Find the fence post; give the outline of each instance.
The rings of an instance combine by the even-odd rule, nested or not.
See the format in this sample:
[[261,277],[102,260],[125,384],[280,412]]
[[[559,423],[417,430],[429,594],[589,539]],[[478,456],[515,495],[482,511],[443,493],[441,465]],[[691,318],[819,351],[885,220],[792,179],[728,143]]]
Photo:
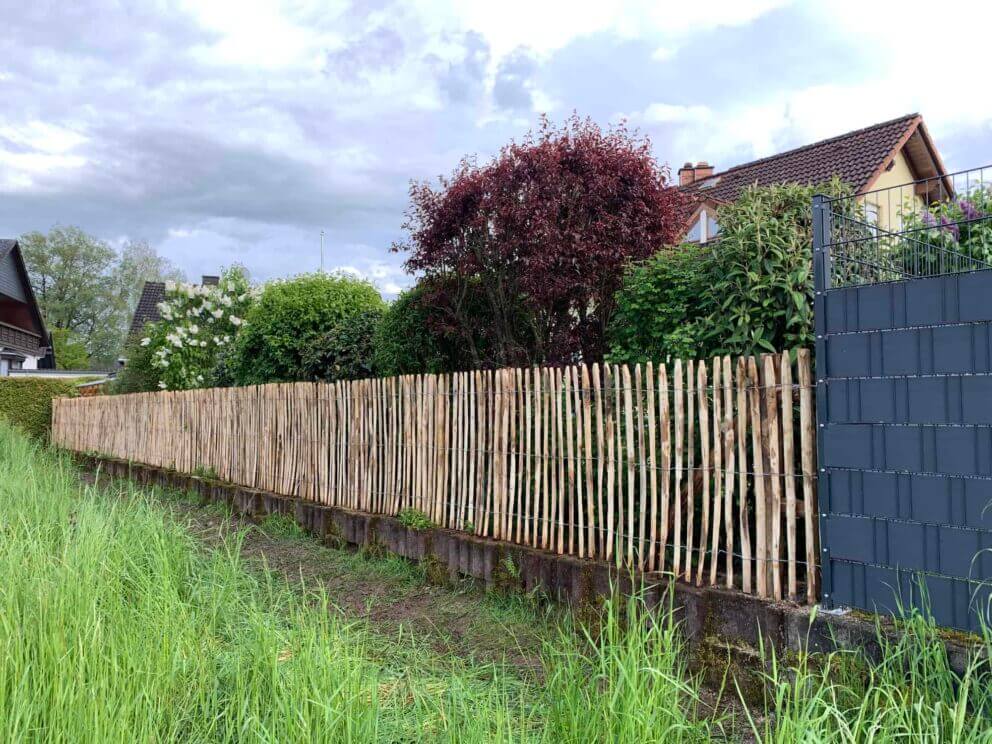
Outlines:
[[[816,479],[819,534],[820,601],[826,607],[833,607],[831,572],[831,566],[824,532],[826,528],[826,516],[829,512],[829,481],[824,466],[824,430],[826,418],[827,369],[826,332],[826,293],[830,288],[830,252],[831,220],[830,201],[822,194],[813,195],[812,208],[814,299],[815,369],[816,385],[816,432],[818,473]],[[808,572],[815,572],[816,568],[810,565]]]

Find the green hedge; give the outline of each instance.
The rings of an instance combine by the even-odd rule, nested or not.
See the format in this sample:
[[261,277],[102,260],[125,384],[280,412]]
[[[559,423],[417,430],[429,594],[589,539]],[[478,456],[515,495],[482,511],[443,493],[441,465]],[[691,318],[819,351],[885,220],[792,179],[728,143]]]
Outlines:
[[78,393],[75,387],[77,380],[32,378],[0,378],[0,418],[6,419],[28,433],[40,437],[48,435],[51,425],[51,401],[54,397],[65,396],[75,397]]

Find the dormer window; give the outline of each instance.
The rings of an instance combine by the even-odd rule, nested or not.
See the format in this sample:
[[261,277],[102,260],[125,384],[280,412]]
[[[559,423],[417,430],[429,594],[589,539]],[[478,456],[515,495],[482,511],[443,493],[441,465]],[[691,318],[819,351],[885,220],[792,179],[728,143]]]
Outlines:
[[693,223],[686,235],[685,241],[703,244],[708,242],[716,238],[719,232],[719,226],[715,218],[715,214],[711,208],[704,207],[700,211],[697,218]]

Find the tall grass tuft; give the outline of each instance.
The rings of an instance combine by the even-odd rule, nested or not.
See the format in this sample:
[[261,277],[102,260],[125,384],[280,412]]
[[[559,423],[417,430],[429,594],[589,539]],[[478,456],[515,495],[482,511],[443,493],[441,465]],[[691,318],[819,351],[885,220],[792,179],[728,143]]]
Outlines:
[[787,667],[770,655],[763,723],[749,716],[750,726],[755,739],[764,742],[928,742],[934,744],[969,742],[992,742],[992,673],[986,653],[992,650],[992,636],[985,634],[985,655],[974,653],[962,675],[954,672],[936,624],[928,617],[914,610],[900,621],[902,633],[893,640],[878,627],[877,634],[880,651],[877,660],[870,660],[860,651],[836,651],[827,655],[801,656],[796,664]]
[[688,674],[682,637],[672,609],[651,612],[640,595],[625,598],[616,596],[605,603],[598,623],[591,628],[564,628],[560,635],[545,644],[547,725],[552,740],[559,742],[664,742],[671,743],[709,741],[712,724],[700,715],[699,684]]
[[[722,724],[703,703],[698,682],[688,673],[682,637],[670,607],[650,611],[640,597],[611,599],[593,627],[566,625],[546,639],[542,673],[532,678],[502,665],[481,666],[442,654],[403,633],[387,639],[368,625],[345,622],[323,596],[242,564],[238,534],[218,549],[206,550],[147,493],[123,483],[110,492],[83,485],[69,462],[0,422],[0,741],[403,742],[698,742],[725,738]],[[892,641],[880,633],[881,659],[874,663],[851,651],[803,658],[788,666],[769,658],[764,711],[745,713],[755,740],[766,742],[992,742],[992,682],[988,662],[975,657],[963,675],[954,675],[934,623],[917,614],[904,620],[904,635]]]
[[220,551],[202,552],[185,530],[165,518],[160,508],[128,485],[115,498],[80,484],[68,463],[0,424],[0,683],[0,741],[108,742],[115,741],[416,741],[427,732],[440,741],[451,731],[466,731],[476,740],[491,740],[491,734],[530,724],[516,709],[510,683],[498,675],[455,674],[455,682],[446,682],[448,670],[421,658],[413,674],[376,663],[369,652],[369,630],[344,623],[319,595],[303,595],[268,575],[243,569],[236,541]]

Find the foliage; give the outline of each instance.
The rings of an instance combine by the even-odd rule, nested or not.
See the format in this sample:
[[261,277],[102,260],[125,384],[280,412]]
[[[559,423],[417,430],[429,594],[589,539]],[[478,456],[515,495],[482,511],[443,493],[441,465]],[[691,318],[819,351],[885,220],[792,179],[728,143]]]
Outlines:
[[81,338],[93,365],[106,367],[115,363],[144,280],[159,281],[176,278],[181,274],[145,243],[129,243],[119,254],[107,244],[75,227],[55,227],[46,234],[38,232],[27,233],[19,239],[34,292],[47,325],[69,331]]
[[429,529],[436,526],[430,518],[423,511],[413,508],[404,508],[399,511],[397,515],[397,519],[399,523],[408,528],[417,531]]
[[205,386],[216,365],[219,352],[233,341],[254,301],[253,293],[244,269],[235,267],[225,271],[217,285],[202,285],[166,283],[166,298],[159,306],[160,320],[147,325],[139,344],[151,350],[150,360],[139,356],[135,379],[144,372],[144,365],[148,363],[155,372],[157,388],[172,390],[190,389]]
[[386,307],[375,287],[366,281],[342,275],[318,273],[301,275],[292,279],[275,281],[266,285],[259,300],[248,314],[245,328],[238,336],[229,361],[229,369],[234,382],[240,385],[309,379],[308,371],[304,364],[304,353],[319,337],[332,331],[346,320],[365,313],[381,313]]
[[[125,366],[119,370],[108,390],[109,394],[123,394],[154,391],[159,389],[159,379],[158,370],[152,362],[157,358],[153,355],[157,348],[150,345],[141,345],[140,338],[129,342],[123,351],[123,356],[127,359]],[[151,330],[151,325],[146,325],[146,331]]]
[[902,224],[900,232],[905,233],[896,238],[892,257],[895,267],[903,273],[913,275],[930,275],[942,273],[942,267],[969,268],[971,263],[956,257],[961,256],[992,265],[992,187],[982,187],[956,199],[942,201],[921,209],[915,205],[905,205],[901,212]]
[[[628,261],[643,259],[674,240],[681,225],[682,196],[667,184],[668,172],[652,157],[649,140],[636,138],[622,126],[603,131],[591,121],[572,116],[559,128],[544,119],[538,131],[504,147],[491,163],[481,166],[466,158],[449,178],[442,178],[437,185],[413,183],[405,227],[410,237],[393,248],[409,252],[406,268],[430,278],[444,277],[452,283],[434,296],[434,307],[445,316],[477,364],[503,366],[600,358],[603,354],[605,331],[614,309],[614,295]],[[482,319],[472,314],[474,303],[461,304],[477,291],[486,311]],[[479,328],[486,328],[489,348],[474,348]]]
[[755,741],[786,744],[797,741],[824,742],[989,742],[992,711],[992,674],[986,654],[992,650],[992,633],[985,631],[982,645],[971,650],[962,675],[953,670],[941,633],[930,618],[917,612],[902,617],[896,637],[877,629],[877,659],[869,659],[862,651],[842,650],[823,656],[802,655],[795,665],[786,665],[772,655],[767,667],[764,720],[757,720],[744,708]]
[[84,342],[78,334],[68,329],[62,328],[52,328],[51,333],[56,362],[58,369],[80,370],[89,368],[89,356]]
[[746,188],[736,202],[720,208],[717,215],[720,231],[711,290],[712,310],[705,321],[707,331],[705,341],[714,353],[755,354],[812,345],[812,198],[814,191],[838,196],[849,192],[838,180],[826,186],[788,184]]
[[699,320],[711,311],[709,290],[715,280],[713,251],[709,247],[688,244],[672,249],[664,249],[645,261],[632,265],[626,272],[621,289],[617,293],[617,307],[608,331],[609,358],[616,363],[634,363],[671,358],[696,358],[704,355],[705,349],[701,337],[706,333]]
[[49,433],[51,425],[52,398],[62,396],[76,397],[77,393],[75,386],[77,380],[36,378],[16,378],[6,377],[0,379],[0,419],[5,419],[29,434],[41,437]]
[[373,376],[373,343],[374,335],[385,311],[377,310],[348,316],[338,321],[326,332],[315,337],[302,353],[302,369],[307,379],[329,382],[340,380],[361,379]]
[[[487,324],[483,323],[472,329],[472,343],[467,346],[459,341],[459,331],[447,311],[451,308],[446,301],[435,304],[438,293],[445,290],[437,286],[446,282],[436,279],[422,280],[410,290],[405,291],[389,306],[376,330],[373,342],[373,367],[377,375],[393,375],[450,372],[474,367],[476,359],[469,353],[469,349],[482,350],[485,357]],[[485,306],[476,293],[475,306],[468,315],[482,320]]]
[[429,311],[422,302],[423,290],[419,285],[403,292],[389,305],[376,329],[373,340],[373,367],[377,375],[387,376],[409,374],[444,372],[444,366],[428,326]]

